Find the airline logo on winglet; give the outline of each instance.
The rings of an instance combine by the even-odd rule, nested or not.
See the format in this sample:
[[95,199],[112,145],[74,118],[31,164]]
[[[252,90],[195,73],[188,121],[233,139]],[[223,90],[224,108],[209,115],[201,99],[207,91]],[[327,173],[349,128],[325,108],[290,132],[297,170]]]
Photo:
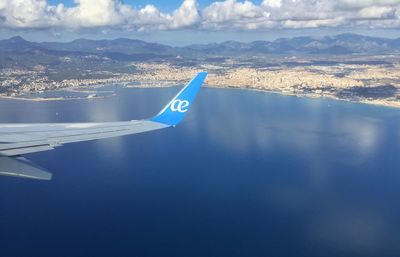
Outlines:
[[173,99],[154,117],[149,120],[160,123],[165,124],[171,126],[176,126],[184,118],[193,102],[196,96],[204,82],[207,76],[207,72],[199,72]]
[[170,108],[171,111],[174,112],[179,111],[177,112],[183,113],[188,111],[189,103],[189,101],[185,100],[176,99],[171,103]]

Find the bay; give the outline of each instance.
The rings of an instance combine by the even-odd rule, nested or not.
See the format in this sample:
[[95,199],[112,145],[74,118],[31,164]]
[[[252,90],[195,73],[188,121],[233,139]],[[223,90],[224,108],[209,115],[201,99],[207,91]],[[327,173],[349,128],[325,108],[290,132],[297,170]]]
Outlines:
[[[400,111],[396,109],[322,99],[310,99],[244,90],[203,88],[184,122],[175,128],[124,137],[65,145],[53,151],[31,154],[26,157],[51,171],[54,177],[53,181],[47,182],[0,177],[0,256],[263,256],[400,256],[400,209],[398,198],[400,194]],[[137,89],[119,88],[114,98],[35,102],[0,99],[0,122],[62,122],[115,121],[147,118],[157,113],[179,89],[175,88]]]

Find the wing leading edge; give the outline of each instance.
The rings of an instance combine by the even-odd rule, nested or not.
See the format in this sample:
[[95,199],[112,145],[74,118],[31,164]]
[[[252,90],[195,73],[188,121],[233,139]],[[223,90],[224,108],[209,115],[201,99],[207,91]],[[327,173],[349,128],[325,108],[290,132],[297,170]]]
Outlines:
[[45,180],[51,180],[51,174],[22,157],[21,155],[35,152],[51,150],[64,144],[85,141],[114,137],[146,132],[175,126],[181,122],[185,116],[207,76],[207,72],[200,72],[155,116],[149,119],[118,122],[88,123],[54,123],[24,124],[0,124],[0,175],[5,175]]

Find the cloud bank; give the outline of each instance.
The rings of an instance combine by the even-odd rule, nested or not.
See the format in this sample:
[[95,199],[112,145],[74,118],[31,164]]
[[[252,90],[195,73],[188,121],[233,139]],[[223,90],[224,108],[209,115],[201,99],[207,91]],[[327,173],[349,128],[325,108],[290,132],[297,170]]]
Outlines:
[[186,29],[221,30],[225,29],[236,30],[260,30],[278,28],[285,28],[294,29],[328,27],[393,28],[400,28],[400,0],[265,0],[258,5],[250,1],[227,0],[214,2],[200,10],[196,0],[184,0],[179,8],[170,13],[161,12],[155,5],[148,5],[142,8],[136,8],[119,0],[74,0],[75,6],[67,7],[62,4],[52,5],[45,0],[0,0],[0,28],[19,29],[35,29],[58,28],[76,29],[89,28],[110,28],[139,31],[152,30],[173,30]]

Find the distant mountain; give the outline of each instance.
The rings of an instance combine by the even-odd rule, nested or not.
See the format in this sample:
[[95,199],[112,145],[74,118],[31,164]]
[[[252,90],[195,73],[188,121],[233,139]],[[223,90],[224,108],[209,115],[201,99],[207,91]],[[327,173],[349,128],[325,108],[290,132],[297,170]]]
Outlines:
[[379,38],[352,34],[342,34],[334,36],[281,38],[273,41],[256,41],[248,43],[233,41],[228,41],[220,43],[190,45],[183,47],[173,47],[161,44],[123,38],[112,40],[98,40],[78,39],[67,43],[53,42],[44,42],[40,43],[30,42],[20,37],[14,37],[4,40],[0,40],[0,68],[9,67],[24,67],[29,68],[37,64],[52,65],[64,63],[64,68],[68,59],[69,66],[75,65],[84,66],[93,66],[93,64],[111,66],[121,62],[126,62],[152,60],[179,60],[186,63],[193,63],[190,61],[200,58],[206,60],[215,60],[219,58],[261,55],[327,55],[370,54],[388,54],[400,52],[400,38],[396,39]]
[[49,42],[41,43],[42,46],[49,49],[67,51],[76,51],[94,53],[115,52],[127,54],[142,54],[157,53],[161,53],[168,54],[172,49],[172,47],[160,44],[154,43],[148,43],[144,41],[128,39],[124,38],[112,40],[96,40],[78,39],[71,42],[65,43],[59,43]]
[[97,54],[110,53],[117,53],[129,55],[136,54],[175,55],[189,54],[220,55],[265,54],[354,54],[387,53],[400,51],[400,38],[396,39],[392,39],[372,37],[353,34],[341,34],[336,36],[280,38],[274,41],[256,41],[248,43],[243,43],[235,41],[228,41],[220,43],[190,45],[185,47],[173,47],[161,44],[154,43],[150,43],[143,41],[123,38],[112,40],[97,40],[79,39],[69,42],[64,43],[56,42],[50,42],[36,43],[27,41],[20,37],[15,37],[4,40],[0,40],[0,52],[9,51],[14,51],[19,52],[33,50],[43,50],[62,52],[76,52]]
[[32,50],[40,48],[40,44],[27,41],[22,38],[23,37],[18,36],[17,37],[13,37],[5,40],[0,40],[0,51],[17,51],[15,50],[21,51],[25,51]]
[[342,34],[332,37],[328,36],[324,37],[305,37],[283,38],[271,42],[267,41],[256,41],[249,43],[242,43],[229,41],[218,44],[187,46],[191,49],[210,53],[218,53],[224,55],[257,54],[275,54],[279,55],[284,54],[318,54],[331,55],[354,54],[366,54],[389,53],[400,52],[400,38],[396,39],[377,38],[352,34]]
[[71,67],[99,66],[104,65],[111,66],[117,63],[148,60],[160,58],[169,58],[172,47],[154,43],[148,43],[143,41],[126,39],[106,40],[94,40],[80,39],[65,43],[51,42],[36,43],[25,40],[21,37],[14,37],[4,40],[0,40],[0,68],[13,68],[17,67],[30,69],[38,64],[49,66],[53,66],[63,64],[61,67],[67,66]]

